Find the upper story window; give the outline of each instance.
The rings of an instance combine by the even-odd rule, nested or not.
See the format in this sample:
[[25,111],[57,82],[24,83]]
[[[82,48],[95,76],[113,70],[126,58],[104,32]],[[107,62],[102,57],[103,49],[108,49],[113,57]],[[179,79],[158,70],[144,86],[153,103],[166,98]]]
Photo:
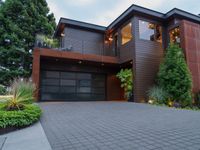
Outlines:
[[139,35],[140,39],[148,40],[152,41],[156,41],[162,43],[162,30],[161,26],[156,24],[141,20],[139,20]]
[[130,40],[131,42],[132,36],[132,29],[131,31],[132,27],[132,24],[130,23],[128,24],[121,29],[122,44],[123,45],[129,42]]
[[170,43],[175,43],[180,44],[180,31],[179,27],[175,27],[177,28],[173,28],[173,29],[169,31],[170,41]]

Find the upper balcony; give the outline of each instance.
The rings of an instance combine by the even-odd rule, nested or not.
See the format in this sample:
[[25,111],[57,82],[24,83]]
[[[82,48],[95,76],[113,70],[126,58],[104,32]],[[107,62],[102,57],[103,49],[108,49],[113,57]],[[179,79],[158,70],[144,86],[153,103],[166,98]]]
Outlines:
[[[67,46],[63,46],[63,41],[60,41],[56,39],[49,39],[43,36],[39,35],[36,39],[37,39],[35,45],[35,50],[34,48],[35,53],[39,52],[39,56],[42,57],[54,58],[59,59],[64,59],[82,61],[95,62],[104,64],[117,64],[120,62],[119,61],[118,57],[106,54],[105,51],[105,46],[104,44],[100,44],[94,43],[96,44],[89,43],[83,40],[78,42],[78,40],[73,39],[75,40],[69,39],[72,41],[68,43],[66,41],[65,44]],[[71,45],[71,43],[74,43],[74,45]]]

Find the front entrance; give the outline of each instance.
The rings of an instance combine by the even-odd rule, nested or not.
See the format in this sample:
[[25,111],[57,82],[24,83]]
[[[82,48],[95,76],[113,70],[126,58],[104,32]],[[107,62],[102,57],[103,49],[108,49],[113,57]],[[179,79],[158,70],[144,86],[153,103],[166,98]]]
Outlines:
[[50,71],[46,70],[41,72],[41,79],[40,94],[41,92],[40,99],[43,101],[49,100],[68,101],[91,101],[106,100],[106,85],[105,87],[106,81],[106,75],[104,74],[86,73],[78,72],[74,72],[54,71]]

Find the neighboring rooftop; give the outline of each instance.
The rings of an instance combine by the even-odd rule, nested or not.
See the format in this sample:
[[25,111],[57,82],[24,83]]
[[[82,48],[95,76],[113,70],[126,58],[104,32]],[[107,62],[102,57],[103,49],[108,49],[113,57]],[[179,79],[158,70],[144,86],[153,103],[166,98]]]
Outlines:
[[60,18],[60,20],[57,27],[55,32],[55,36],[58,35],[59,31],[65,26],[61,26],[64,24],[68,24],[69,26],[85,28],[90,30],[94,30],[100,32],[104,32],[108,29],[112,29],[122,24],[124,21],[125,20],[134,14],[138,14],[146,16],[149,16],[157,19],[163,21],[170,19],[172,17],[177,16],[183,19],[187,19],[197,23],[200,23],[200,16],[198,15],[193,14],[177,8],[175,8],[166,13],[166,14],[156,11],[133,4],[124,12],[117,18],[107,27],[97,25],[89,23],[83,22],[65,18]]

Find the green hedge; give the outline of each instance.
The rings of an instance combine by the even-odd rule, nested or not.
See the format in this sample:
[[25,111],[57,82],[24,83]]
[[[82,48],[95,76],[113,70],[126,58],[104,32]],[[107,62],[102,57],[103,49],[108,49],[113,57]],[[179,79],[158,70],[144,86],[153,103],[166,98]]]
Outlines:
[[7,111],[4,109],[4,105],[6,104],[1,103],[0,106],[0,128],[12,127],[21,128],[19,127],[24,127],[30,125],[39,120],[40,117],[42,112],[39,106],[35,104],[31,104],[25,105],[25,106],[24,110],[16,111]]

